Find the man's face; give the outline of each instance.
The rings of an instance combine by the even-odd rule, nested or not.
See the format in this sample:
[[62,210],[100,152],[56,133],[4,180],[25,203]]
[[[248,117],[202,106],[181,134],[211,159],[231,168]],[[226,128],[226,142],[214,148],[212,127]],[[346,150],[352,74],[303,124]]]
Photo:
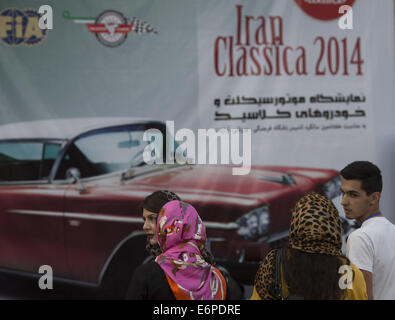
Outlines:
[[156,223],[158,215],[157,213],[152,212],[145,209],[143,209],[143,218],[144,222],[143,229],[147,236],[147,242],[152,245],[156,245],[158,242],[157,243],[156,230]]
[[368,197],[367,192],[361,189],[361,180],[349,180],[342,178],[342,183],[341,187],[342,197],[341,205],[343,206],[347,219],[356,219],[360,222],[364,220],[371,212],[373,207],[372,196],[373,194]]

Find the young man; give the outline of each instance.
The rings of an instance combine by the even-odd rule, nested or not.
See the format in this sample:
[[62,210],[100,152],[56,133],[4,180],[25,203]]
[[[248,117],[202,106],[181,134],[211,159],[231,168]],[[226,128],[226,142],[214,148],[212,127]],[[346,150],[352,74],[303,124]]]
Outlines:
[[341,187],[342,197],[341,204],[343,207],[347,218],[356,220],[362,226],[350,234],[347,241],[347,258],[363,272],[367,289],[368,298],[380,300],[395,299],[395,226],[384,217],[380,211],[379,204],[382,188],[382,178],[381,173],[378,167],[371,163],[366,161],[357,161],[348,165],[340,172],[343,178]]

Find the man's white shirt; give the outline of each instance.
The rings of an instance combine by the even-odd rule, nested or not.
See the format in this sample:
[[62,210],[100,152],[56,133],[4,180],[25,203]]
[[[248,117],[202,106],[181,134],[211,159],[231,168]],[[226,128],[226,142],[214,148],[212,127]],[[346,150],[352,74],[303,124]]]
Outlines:
[[368,271],[372,273],[373,297],[376,300],[395,300],[395,225],[393,224],[384,217],[374,217],[363,222],[361,227],[350,234],[347,241],[346,255],[352,263],[362,270]]

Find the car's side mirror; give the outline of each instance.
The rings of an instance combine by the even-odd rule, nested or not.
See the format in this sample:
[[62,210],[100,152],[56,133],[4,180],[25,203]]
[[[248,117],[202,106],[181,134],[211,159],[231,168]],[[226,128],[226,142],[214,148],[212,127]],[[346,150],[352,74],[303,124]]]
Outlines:
[[81,177],[81,173],[79,169],[74,167],[67,169],[66,174],[66,180],[71,184],[77,183],[77,181],[80,185],[80,189],[78,189],[82,191],[86,190],[85,186],[82,183],[80,179]]
[[74,167],[70,168],[68,168],[66,172],[66,180],[70,182],[70,183],[74,183],[80,180],[81,174],[80,170]]

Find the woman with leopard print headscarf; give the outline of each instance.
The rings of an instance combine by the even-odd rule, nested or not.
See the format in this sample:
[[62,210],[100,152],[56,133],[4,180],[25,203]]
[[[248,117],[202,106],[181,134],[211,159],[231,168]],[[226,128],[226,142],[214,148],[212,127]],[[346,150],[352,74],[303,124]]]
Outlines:
[[[350,262],[341,252],[342,244],[342,229],[338,211],[331,201],[322,195],[312,193],[301,198],[296,205],[292,213],[291,223],[289,233],[289,242],[280,250],[274,250],[270,251],[258,269],[255,280],[252,300],[271,299],[302,299],[315,300],[350,299],[363,300],[367,299],[366,288],[362,272]],[[276,284],[276,263],[277,253],[283,262],[279,263],[278,280]]]

